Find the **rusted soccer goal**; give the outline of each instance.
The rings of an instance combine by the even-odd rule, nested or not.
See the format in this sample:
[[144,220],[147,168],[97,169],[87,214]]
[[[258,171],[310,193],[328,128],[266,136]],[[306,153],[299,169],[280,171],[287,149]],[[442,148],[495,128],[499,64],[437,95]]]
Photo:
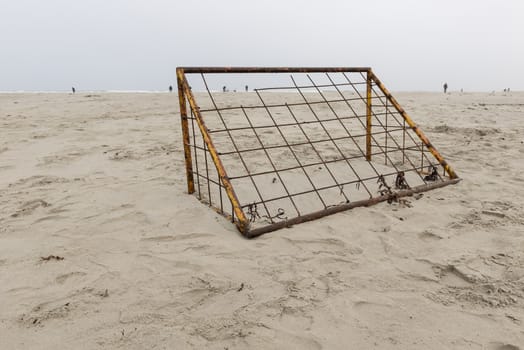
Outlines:
[[187,179],[188,192],[230,219],[244,236],[251,237],[360,206],[367,206],[384,201],[397,201],[402,197],[459,182],[458,176],[379,80],[370,68],[220,68],[189,67],[177,69],[178,87]]

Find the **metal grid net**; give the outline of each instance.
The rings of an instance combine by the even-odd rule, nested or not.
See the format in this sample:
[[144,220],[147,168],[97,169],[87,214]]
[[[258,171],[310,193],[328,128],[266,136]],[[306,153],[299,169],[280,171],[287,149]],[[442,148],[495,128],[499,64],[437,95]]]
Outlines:
[[[190,74],[190,86],[202,86],[202,92],[193,91],[199,106],[199,110],[245,214],[254,228],[351,202],[374,198],[389,190],[408,188],[444,180],[443,169],[387,97],[375,83],[371,82],[371,129],[367,129],[367,82],[365,72],[345,73],[297,73],[290,75],[278,74],[277,85],[257,87],[247,92],[228,92],[210,87],[210,81],[214,81],[220,74]],[[189,132],[197,198],[235,220],[232,208],[206,145],[198,128],[195,116],[190,109]],[[367,151],[367,141],[372,147]]]

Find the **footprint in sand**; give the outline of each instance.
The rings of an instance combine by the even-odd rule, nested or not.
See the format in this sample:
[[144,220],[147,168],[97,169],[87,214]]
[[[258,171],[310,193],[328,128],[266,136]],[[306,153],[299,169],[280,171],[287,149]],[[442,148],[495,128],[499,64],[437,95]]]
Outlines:
[[66,303],[58,302],[47,302],[38,305],[31,310],[28,314],[24,314],[19,318],[20,322],[25,323],[29,326],[37,326],[48,320],[63,318],[67,317],[71,310],[72,306],[70,302],[64,302]]
[[334,238],[310,239],[311,240],[303,239],[294,239],[284,238],[289,242],[294,245],[302,249],[311,250],[314,254],[323,253],[328,253],[345,256],[346,255],[359,255],[363,253],[363,249],[357,246],[349,246],[341,240]]
[[33,222],[33,224],[36,224],[47,221],[54,221],[63,219],[67,218],[65,216],[57,215],[50,215],[38,219]]
[[7,170],[15,168],[13,167],[15,166],[7,165],[2,165],[4,166],[0,166],[0,171],[4,171]]
[[520,350],[521,348],[517,346],[508,343],[492,342],[494,343],[490,343],[487,349],[490,350]]
[[76,277],[82,277],[86,275],[86,273],[78,271],[74,271],[76,272],[72,272],[65,274],[59,275],[55,280],[58,284],[62,284],[64,283],[71,278]]
[[50,205],[49,203],[41,199],[35,199],[37,200],[33,200],[23,203],[16,212],[11,215],[11,217],[17,217],[27,215],[29,215],[34,212],[37,208],[42,207],[49,207]]
[[435,233],[430,230],[424,230],[424,231],[418,234],[418,235],[421,240],[428,241],[440,240],[444,238],[443,237]]

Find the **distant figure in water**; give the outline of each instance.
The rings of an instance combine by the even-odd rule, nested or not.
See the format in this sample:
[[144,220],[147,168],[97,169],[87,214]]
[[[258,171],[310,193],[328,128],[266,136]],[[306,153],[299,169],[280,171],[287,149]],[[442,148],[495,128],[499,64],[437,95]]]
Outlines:
[[76,91],[75,87],[72,87],[72,93],[75,94],[76,92]]
[[226,92],[226,86],[223,86],[222,90],[224,91],[222,92]]
[[446,93],[448,88],[447,82],[446,84],[445,82],[443,86],[444,92],[445,93]]
[[248,89],[248,85],[245,85],[245,90],[247,93]]
[[173,88],[170,84],[169,88],[169,92],[172,92],[173,90]]

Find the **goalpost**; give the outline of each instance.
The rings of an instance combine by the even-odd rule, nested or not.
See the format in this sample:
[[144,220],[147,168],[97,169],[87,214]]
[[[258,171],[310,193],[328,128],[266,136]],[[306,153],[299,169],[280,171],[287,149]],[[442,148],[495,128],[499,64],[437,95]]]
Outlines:
[[[305,68],[217,67],[178,67],[177,76],[188,192],[231,220],[245,237],[251,237],[360,206],[367,206],[385,201],[396,201],[400,198],[458,182],[459,177],[376,76],[370,68],[333,68],[325,67]],[[252,85],[229,93],[225,84],[231,76],[236,83],[249,81]]]

